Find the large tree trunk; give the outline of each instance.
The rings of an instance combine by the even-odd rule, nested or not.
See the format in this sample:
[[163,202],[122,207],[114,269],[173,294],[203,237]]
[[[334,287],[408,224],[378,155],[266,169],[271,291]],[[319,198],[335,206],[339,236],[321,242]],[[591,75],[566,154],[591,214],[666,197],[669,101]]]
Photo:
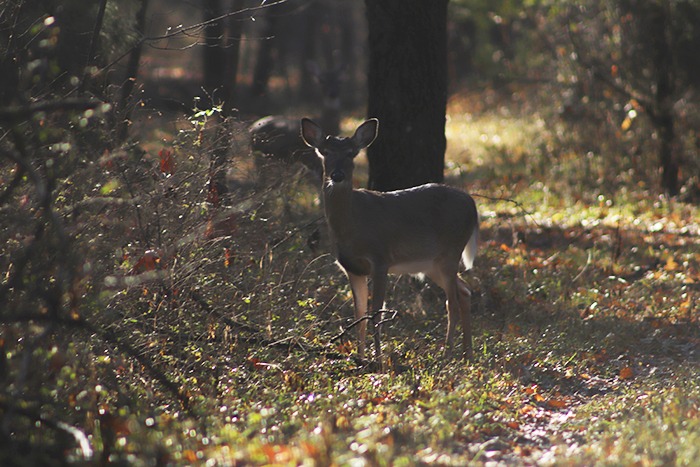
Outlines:
[[447,64],[446,41],[447,0],[365,0],[369,30],[368,115],[380,119],[379,137],[368,149],[370,171],[368,188],[384,191],[404,188],[430,182],[443,181],[444,157],[446,142],[444,131],[447,96]]

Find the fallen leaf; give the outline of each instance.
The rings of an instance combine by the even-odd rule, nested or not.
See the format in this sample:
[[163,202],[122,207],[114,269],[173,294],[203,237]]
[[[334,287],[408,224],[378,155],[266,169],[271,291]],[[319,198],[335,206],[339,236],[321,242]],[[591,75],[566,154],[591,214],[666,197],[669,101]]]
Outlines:
[[561,398],[555,398],[547,400],[546,405],[551,408],[559,409],[566,408],[568,405],[567,401]]
[[631,367],[627,366],[622,368],[621,369],[619,375],[620,379],[625,380],[626,380],[630,379],[634,377],[634,371]]
[[679,268],[679,264],[677,263],[673,257],[669,256],[664,267],[665,270],[670,272],[675,271]]
[[626,131],[630,128],[632,123],[632,119],[628,116],[626,116],[621,125],[621,129],[622,131]]

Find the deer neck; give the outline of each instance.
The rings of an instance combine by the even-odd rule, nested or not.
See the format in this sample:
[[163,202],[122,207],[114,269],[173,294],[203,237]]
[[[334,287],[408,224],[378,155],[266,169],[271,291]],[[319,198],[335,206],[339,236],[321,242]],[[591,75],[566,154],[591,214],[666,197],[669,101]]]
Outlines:
[[350,182],[345,184],[324,185],[324,201],[325,213],[328,224],[332,234],[339,242],[352,236],[354,231],[352,225],[352,200],[353,190]]

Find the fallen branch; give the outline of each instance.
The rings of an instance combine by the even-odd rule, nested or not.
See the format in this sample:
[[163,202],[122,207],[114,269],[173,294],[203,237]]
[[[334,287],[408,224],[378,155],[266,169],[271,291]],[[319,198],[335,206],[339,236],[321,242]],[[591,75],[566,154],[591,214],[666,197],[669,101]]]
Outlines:
[[384,309],[380,309],[355,320],[338,334],[330,339],[330,342],[334,342],[340,339],[352,329],[360,323],[367,320],[374,320],[378,316],[379,316],[383,313],[387,313],[391,312],[392,316],[389,318],[383,319],[374,325],[379,326],[392,321],[397,317],[398,311],[396,310]]
[[35,423],[40,423],[49,428],[57,431],[61,431],[67,433],[73,437],[81,453],[83,460],[88,461],[92,459],[94,452],[90,443],[89,439],[83,431],[62,421],[55,421],[42,414],[37,410],[32,410],[24,406],[9,403],[0,399],[0,408],[4,412],[6,417],[10,414],[15,414],[20,415],[29,419]]
[[96,108],[103,105],[108,105],[107,103],[95,99],[75,98],[66,98],[64,99],[41,101],[22,106],[12,106],[0,108],[0,123],[14,123],[26,120],[35,114],[41,112],[72,111],[83,111]]

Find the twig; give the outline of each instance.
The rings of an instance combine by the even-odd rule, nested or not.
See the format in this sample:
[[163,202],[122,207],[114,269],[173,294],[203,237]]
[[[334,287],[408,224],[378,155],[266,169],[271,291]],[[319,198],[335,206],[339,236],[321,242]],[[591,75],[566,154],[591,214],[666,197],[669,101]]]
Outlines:
[[0,399],[0,408],[7,414],[15,413],[30,419],[35,422],[39,422],[49,428],[59,431],[63,431],[69,434],[73,437],[81,452],[83,460],[89,461],[92,457],[94,452],[87,436],[81,430],[62,421],[55,421],[38,412],[17,404],[12,404]]
[[227,13],[218,17],[209,19],[205,21],[192,25],[180,28],[173,32],[169,32],[165,34],[157,36],[143,37],[138,41],[129,49],[99,70],[96,74],[100,74],[110,69],[133,51],[136,47],[141,47],[146,43],[152,43],[171,38],[180,35],[185,35],[191,31],[203,29],[206,25],[232,17],[262,10],[276,6],[287,2],[289,0],[279,0],[272,2],[263,2],[261,5],[242,9],[237,11]]
[[502,201],[507,202],[513,204],[517,208],[525,215],[531,217],[533,222],[536,226],[541,227],[541,226],[534,218],[534,213],[526,209],[523,203],[513,199],[504,197],[494,197],[486,195],[475,193],[470,193],[471,197],[476,197],[486,199],[490,201]]
[[329,256],[331,255],[327,253],[316,257],[307,264],[301,272],[296,279],[292,288],[292,295],[295,295],[298,289],[298,286],[301,280],[301,279],[312,264],[321,259]]
[[315,224],[316,224],[323,219],[323,216],[318,216],[310,221],[297,227],[293,229],[284,237],[272,246],[271,247],[273,250],[288,240],[293,237],[298,233]]
[[600,65],[593,57],[587,56],[586,52],[582,46],[578,43],[572,28],[572,14],[568,15],[567,31],[569,39],[578,58],[576,62],[583,70],[592,70],[594,78],[601,82],[611,90],[620,95],[627,100],[636,100],[645,111],[654,119],[655,111],[652,100],[610,77],[606,72],[602,71],[606,68]]
[[391,318],[384,319],[376,324],[378,326],[383,324],[394,320],[398,314],[397,310],[384,309],[380,309],[355,320],[338,334],[330,339],[330,342],[334,342],[340,339],[352,329],[359,324],[364,321],[369,320],[374,320],[378,316],[386,312],[392,312]]
[[571,284],[575,283],[580,277],[584,274],[591,262],[591,252],[589,249],[588,254],[587,261],[586,263],[580,272],[572,279]]

